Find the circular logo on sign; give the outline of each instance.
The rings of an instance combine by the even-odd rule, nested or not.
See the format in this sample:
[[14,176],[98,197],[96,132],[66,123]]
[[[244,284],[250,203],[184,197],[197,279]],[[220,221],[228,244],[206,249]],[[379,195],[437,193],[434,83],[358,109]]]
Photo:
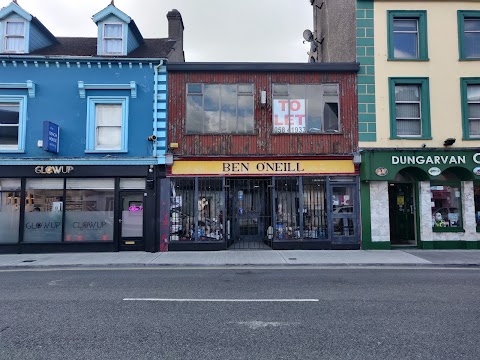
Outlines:
[[380,167],[375,170],[376,175],[381,176],[386,176],[388,173],[388,169],[387,169],[383,167]]
[[476,175],[480,175],[480,167],[477,167],[473,169],[473,173]]
[[431,176],[437,176],[441,174],[441,170],[437,167],[433,167],[429,169],[428,172]]

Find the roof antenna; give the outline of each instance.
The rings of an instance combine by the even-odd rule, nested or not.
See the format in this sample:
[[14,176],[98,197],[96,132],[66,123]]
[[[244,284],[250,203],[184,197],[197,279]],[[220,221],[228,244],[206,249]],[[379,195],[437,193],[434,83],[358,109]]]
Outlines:
[[111,0],[111,5],[115,6],[114,1],[115,0]]

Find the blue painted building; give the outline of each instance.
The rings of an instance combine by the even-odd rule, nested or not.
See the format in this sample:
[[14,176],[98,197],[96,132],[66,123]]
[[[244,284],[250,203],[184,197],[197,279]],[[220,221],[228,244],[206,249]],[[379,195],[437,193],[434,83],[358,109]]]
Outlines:
[[97,38],[57,38],[36,18],[13,2],[0,11],[0,229],[0,252],[89,251],[145,250],[156,251],[160,248],[159,218],[160,184],[165,177],[165,165],[171,161],[167,153],[166,124],[167,84],[166,61],[184,61],[183,46],[183,23],[179,11],[173,10],[167,14],[169,38],[144,39],[132,18],[111,4],[91,17],[98,28]]

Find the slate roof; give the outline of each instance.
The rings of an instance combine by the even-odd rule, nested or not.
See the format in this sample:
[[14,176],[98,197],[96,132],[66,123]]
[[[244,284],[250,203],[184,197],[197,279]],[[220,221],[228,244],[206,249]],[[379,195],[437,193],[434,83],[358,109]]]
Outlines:
[[175,40],[166,38],[154,39],[144,39],[144,43],[125,56],[116,55],[114,56],[101,56],[97,55],[97,38],[62,37],[56,37],[58,43],[29,53],[24,55],[39,56],[68,56],[91,57],[120,58],[167,58],[174,46],[176,42]]

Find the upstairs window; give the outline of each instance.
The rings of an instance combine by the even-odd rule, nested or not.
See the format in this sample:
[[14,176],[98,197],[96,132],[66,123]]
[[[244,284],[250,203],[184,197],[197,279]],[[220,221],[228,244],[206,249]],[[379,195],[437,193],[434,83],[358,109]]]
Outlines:
[[426,11],[388,11],[388,56],[389,60],[428,60],[427,45],[427,36]]
[[390,78],[390,103],[391,125],[391,138],[400,138],[423,139],[430,138],[430,132],[429,84],[428,79],[424,78]]
[[469,133],[471,135],[478,138],[480,135],[480,84],[472,84],[467,86],[467,91],[468,111]]
[[480,11],[459,11],[458,14],[459,39],[460,59],[467,60],[480,60]]
[[25,52],[25,23],[21,22],[7,21],[5,25],[4,47],[4,51],[6,52],[21,53]]
[[23,151],[25,142],[24,140],[26,117],[26,113],[25,109],[26,103],[26,96],[0,96],[0,152]]
[[18,149],[18,133],[20,118],[20,103],[6,103],[0,102],[0,149]]
[[123,24],[104,24],[103,44],[104,50],[104,54],[123,54]]
[[463,137],[465,140],[472,139],[478,140],[480,137],[480,78],[462,78],[461,81],[462,103]]
[[110,149],[111,150],[120,150],[121,148],[122,111],[122,104],[95,104],[96,121],[95,128],[95,149],[100,150]]
[[273,98],[272,113],[273,133],[280,134],[291,133],[318,133],[339,132],[340,127],[339,122],[339,84],[273,84]]
[[127,127],[128,121],[128,97],[88,97],[87,126],[87,152],[127,152],[127,137],[128,131]]
[[254,134],[254,113],[253,84],[215,84],[187,83],[186,129],[186,134]]

